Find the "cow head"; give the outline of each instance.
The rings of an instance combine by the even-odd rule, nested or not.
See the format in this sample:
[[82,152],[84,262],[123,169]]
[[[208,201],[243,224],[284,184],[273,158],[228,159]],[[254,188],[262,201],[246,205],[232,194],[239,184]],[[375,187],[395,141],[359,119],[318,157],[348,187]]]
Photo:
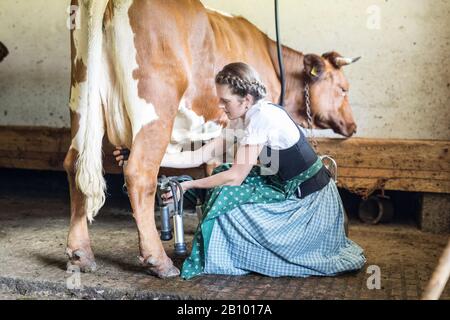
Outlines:
[[2,45],[4,44],[0,42],[0,62],[4,61],[3,60],[8,54],[9,53],[6,47],[6,46]]
[[357,126],[355,122],[348,98],[349,84],[342,70],[342,67],[353,63],[361,58],[345,58],[335,52],[331,52],[320,56],[313,54],[305,55],[304,62],[306,77],[306,81],[310,87],[311,110],[314,120],[314,126],[321,129],[331,128],[337,133],[347,137],[353,136],[356,132]]

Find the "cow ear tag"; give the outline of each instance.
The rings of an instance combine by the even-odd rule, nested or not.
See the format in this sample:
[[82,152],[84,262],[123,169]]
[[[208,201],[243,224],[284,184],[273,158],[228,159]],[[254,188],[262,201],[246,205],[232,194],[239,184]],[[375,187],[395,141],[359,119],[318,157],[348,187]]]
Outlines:
[[319,76],[318,75],[318,72],[316,68],[317,67],[313,67],[313,69],[311,71],[311,75],[315,77]]

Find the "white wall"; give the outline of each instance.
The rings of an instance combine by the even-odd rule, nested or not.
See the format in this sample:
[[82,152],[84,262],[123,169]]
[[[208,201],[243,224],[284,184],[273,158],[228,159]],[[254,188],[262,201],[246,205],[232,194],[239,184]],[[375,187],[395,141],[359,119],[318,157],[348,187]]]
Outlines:
[[[349,56],[363,55],[364,59],[345,70],[351,84],[351,98],[356,119],[359,125],[358,136],[370,138],[433,139],[450,140],[450,0],[397,0],[393,1],[375,0],[280,0],[283,42],[300,51],[320,54],[332,49]],[[0,0],[0,40],[6,44],[12,53],[0,66],[0,125],[32,125],[61,127],[68,126],[69,61],[70,49],[66,23],[69,0]],[[228,12],[245,16],[273,37],[274,33],[273,0],[202,0],[206,5]],[[328,131],[325,136],[332,136]]]
[[0,40],[8,47],[10,54],[0,65],[0,125],[30,125],[64,127],[69,125],[68,99],[70,84],[70,47],[69,32],[66,26],[66,9],[70,1],[62,0],[0,0]]

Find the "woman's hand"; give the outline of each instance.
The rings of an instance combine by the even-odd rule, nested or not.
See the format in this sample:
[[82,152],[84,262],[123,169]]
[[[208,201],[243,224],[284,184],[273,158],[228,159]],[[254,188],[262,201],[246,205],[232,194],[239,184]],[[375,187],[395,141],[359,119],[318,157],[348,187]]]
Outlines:
[[[161,197],[165,205],[166,204],[173,203],[173,195],[171,191],[161,195]],[[183,190],[183,192],[185,192],[193,188],[192,183],[194,181],[186,181],[181,183],[181,186]],[[181,197],[180,191],[177,187],[177,199],[179,200]]]
[[120,147],[116,147],[116,149],[113,153],[114,156],[120,167],[124,166],[128,160],[130,153],[130,151],[131,150]]

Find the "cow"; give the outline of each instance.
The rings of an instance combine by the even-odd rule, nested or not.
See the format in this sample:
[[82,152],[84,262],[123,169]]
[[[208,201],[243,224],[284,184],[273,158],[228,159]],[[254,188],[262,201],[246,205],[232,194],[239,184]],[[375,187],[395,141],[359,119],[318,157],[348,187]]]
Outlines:
[[6,46],[1,42],[0,43],[0,62],[2,62],[7,55],[8,57],[9,52]]
[[[277,64],[276,44],[246,19],[222,14],[204,7],[199,0],[72,0],[72,6],[78,6],[79,25],[71,31],[71,83],[70,104],[72,142],[64,162],[70,186],[71,218],[67,244],[68,266],[74,266],[85,272],[95,271],[96,265],[89,238],[88,227],[104,203],[106,186],[102,169],[102,140],[105,134],[112,145],[132,149],[124,174],[139,238],[140,262],[154,275],[162,278],[175,276],[180,273],[167,255],[158,236],[154,215],[155,196],[158,172],[165,153],[172,147],[176,149],[179,142],[187,138],[193,141],[206,140],[219,136],[228,122],[216,96],[214,76],[226,64],[237,61],[245,62],[253,66],[261,75],[268,89],[268,99],[278,101],[280,94],[280,73]],[[306,118],[304,91],[305,83],[310,85],[311,108],[315,127],[331,128],[336,132],[348,137],[354,134],[356,127],[348,100],[349,85],[342,71],[342,67],[354,61],[333,52],[323,55],[305,54],[283,46],[286,71],[286,109],[298,123],[305,125]]]

